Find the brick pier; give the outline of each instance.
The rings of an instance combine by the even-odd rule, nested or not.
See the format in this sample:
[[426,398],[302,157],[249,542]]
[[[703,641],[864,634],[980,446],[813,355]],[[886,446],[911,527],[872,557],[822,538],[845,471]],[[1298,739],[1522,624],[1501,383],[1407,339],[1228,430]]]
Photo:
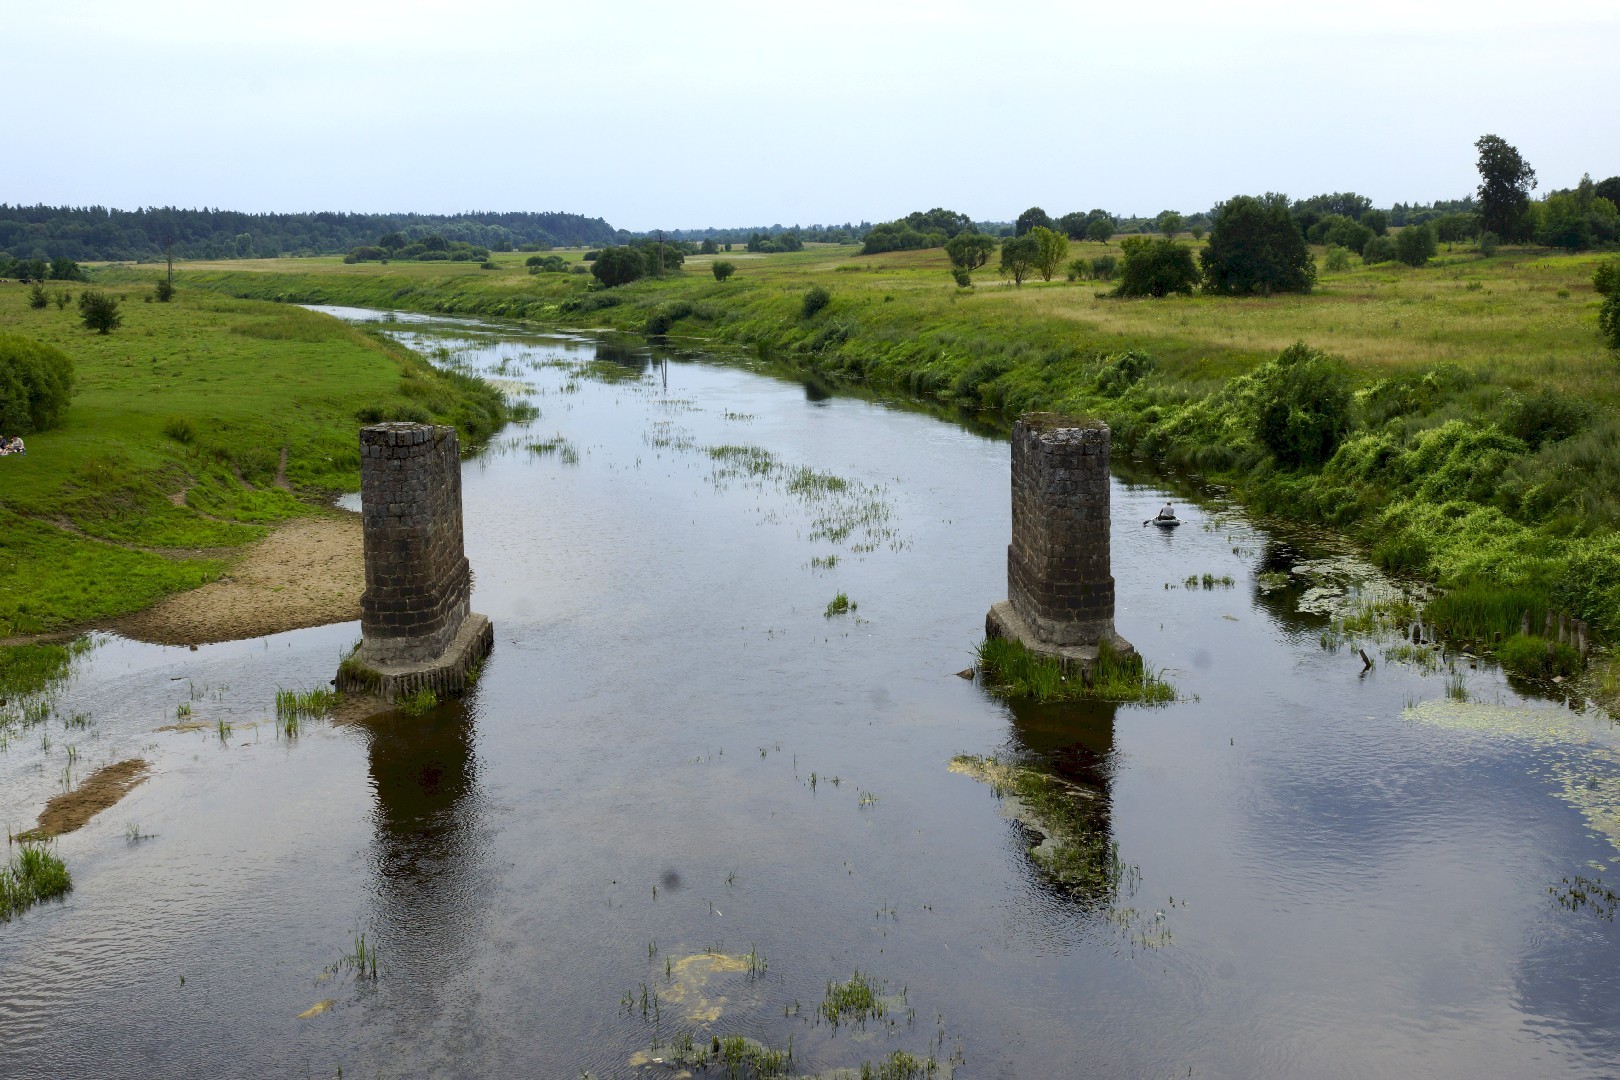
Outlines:
[[1115,600],[1110,555],[1110,430],[1104,423],[1036,413],[1024,416],[1015,423],[1012,438],[1012,541],[1008,549],[1008,599],[993,605],[986,619],[986,636],[1016,639],[1035,652],[1089,667],[1105,641],[1119,654],[1130,655],[1136,650],[1114,631]]
[[493,636],[490,620],[469,610],[471,572],[464,552],[459,445],[454,428],[410,423],[386,423],[360,429],[365,575],[366,588],[362,598],[362,642],[358,652],[339,668],[339,689],[372,693],[393,701],[427,687],[442,698],[466,689],[469,671],[491,651]]

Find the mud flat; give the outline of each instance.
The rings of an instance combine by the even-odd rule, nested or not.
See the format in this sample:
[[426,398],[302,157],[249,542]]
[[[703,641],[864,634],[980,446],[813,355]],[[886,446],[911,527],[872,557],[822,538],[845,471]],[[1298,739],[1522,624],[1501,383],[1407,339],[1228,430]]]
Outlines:
[[360,518],[351,513],[335,513],[292,520],[247,550],[228,576],[196,589],[167,598],[151,608],[115,622],[112,628],[139,641],[167,645],[197,645],[254,637],[359,618],[364,572]]

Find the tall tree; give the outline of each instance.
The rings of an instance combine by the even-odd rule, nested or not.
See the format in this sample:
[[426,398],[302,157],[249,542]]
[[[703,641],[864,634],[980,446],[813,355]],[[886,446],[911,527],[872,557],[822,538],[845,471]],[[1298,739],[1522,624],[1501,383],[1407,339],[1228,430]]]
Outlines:
[[1040,255],[1040,245],[1036,238],[1027,234],[1005,240],[1001,246],[1001,257],[998,271],[1004,276],[1011,276],[1016,286],[1021,286],[1023,279],[1037,267]]
[[953,267],[969,271],[985,264],[996,247],[995,239],[984,233],[976,231],[964,231],[951,238],[945,245],[945,250],[951,261]]
[[1021,237],[1037,226],[1049,229],[1054,228],[1054,223],[1050,217],[1042,208],[1036,206],[1028,209],[1018,216],[1015,225],[1015,236]]
[[1166,210],[1159,213],[1155,219],[1155,223],[1158,229],[1167,239],[1171,239],[1182,231],[1184,224],[1184,218],[1180,213],[1172,210]]
[[1035,237],[1038,248],[1036,267],[1043,280],[1049,281],[1067,256],[1070,240],[1060,231],[1036,225],[1028,235]]
[[1479,154],[1477,165],[1481,180],[1478,188],[1483,228],[1507,241],[1529,240],[1533,222],[1529,213],[1529,193],[1536,185],[1535,172],[1514,147],[1498,136],[1487,133],[1475,142]]

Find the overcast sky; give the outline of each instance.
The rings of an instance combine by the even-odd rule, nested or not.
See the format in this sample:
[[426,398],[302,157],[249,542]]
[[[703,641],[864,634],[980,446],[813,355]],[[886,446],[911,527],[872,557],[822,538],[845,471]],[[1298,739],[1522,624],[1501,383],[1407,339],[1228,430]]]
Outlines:
[[45,0],[9,6],[4,16],[7,99],[0,140],[0,203],[209,206],[245,210],[566,210],[634,229],[885,220],[937,204],[983,219],[1009,220],[1031,204],[1055,214],[1100,206],[1118,213],[1195,212],[1236,193],[1358,191],[1379,204],[1464,196],[1476,186],[1473,140],[1492,132],[1520,148],[1545,189],[1620,173],[1620,126],[1614,88],[1620,61],[1620,1],[1366,0],[1357,3],[1001,2],[826,0],[817,3],[492,0],[278,0],[274,3]]

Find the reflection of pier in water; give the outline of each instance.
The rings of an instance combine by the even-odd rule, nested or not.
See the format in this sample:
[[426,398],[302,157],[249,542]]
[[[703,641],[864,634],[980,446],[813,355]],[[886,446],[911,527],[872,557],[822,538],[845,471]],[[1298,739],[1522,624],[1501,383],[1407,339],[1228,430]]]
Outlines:
[[372,858],[375,936],[382,968],[392,984],[407,986],[430,1018],[450,1003],[434,1001],[472,966],[490,897],[496,895],[487,861],[472,718],[458,701],[422,717],[394,711],[376,716],[362,723],[369,737],[369,772],[375,800]]
[[[1005,764],[1025,770],[1025,781],[1044,794],[1032,808],[1054,835],[1046,843],[1060,850],[1056,862],[1036,855],[1037,878],[1045,887],[1087,906],[1111,904],[1123,884],[1111,830],[1111,786],[1113,767],[1115,703],[1090,702],[1043,705],[1024,700],[1007,703],[1011,722]],[[1040,836],[1030,835],[1032,846]]]

